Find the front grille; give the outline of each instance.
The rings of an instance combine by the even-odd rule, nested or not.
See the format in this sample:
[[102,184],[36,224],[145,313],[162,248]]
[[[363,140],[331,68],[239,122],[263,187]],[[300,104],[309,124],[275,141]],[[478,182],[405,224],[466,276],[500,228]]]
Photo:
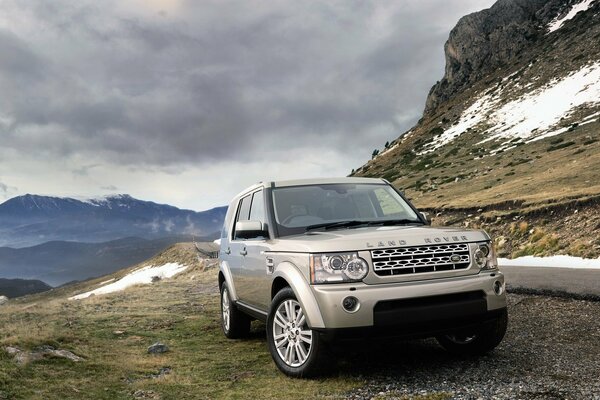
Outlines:
[[380,276],[385,276],[431,272],[459,270],[468,268],[470,263],[469,244],[441,244],[439,245],[432,245],[372,250],[371,255],[373,263],[374,272]]

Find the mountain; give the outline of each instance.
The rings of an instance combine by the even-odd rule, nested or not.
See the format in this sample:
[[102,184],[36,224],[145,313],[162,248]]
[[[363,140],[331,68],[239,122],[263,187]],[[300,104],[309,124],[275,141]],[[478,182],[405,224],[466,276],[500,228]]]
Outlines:
[[96,242],[110,241],[129,236],[150,239],[179,235],[188,235],[207,236],[220,230],[227,207],[220,207],[201,212],[180,209],[172,206],[139,200],[127,195],[117,195],[87,200],[42,196],[28,194],[10,199],[0,205],[0,246],[17,247],[34,246],[45,242],[59,240],[63,241]]
[[150,240],[132,237],[101,243],[86,243],[62,241],[53,241],[30,247],[17,249],[5,247],[0,247],[0,277],[15,278],[39,279],[54,286],[58,286],[67,282],[83,280],[107,274],[140,262],[151,257],[175,243],[185,241],[189,241],[189,237],[176,236]]
[[[600,222],[597,206],[600,202],[600,97],[600,16],[600,0],[499,0],[491,8],[462,17],[450,34],[445,46],[446,67],[444,77],[433,86],[427,99],[423,116],[415,126],[403,133],[370,161],[352,173],[356,176],[383,177],[405,192],[418,206],[445,215],[444,222],[477,225],[493,231],[495,220],[514,223],[520,220],[549,231],[549,224],[558,217],[571,219],[576,212],[589,216],[571,238],[559,232],[557,252],[579,253],[578,247],[587,249],[583,254],[600,254],[600,243],[594,242]],[[498,233],[509,236],[510,225],[498,222]],[[515,243],[515,252],[532,243]],[[529,223],[522,218],[535,215]],[[527,240],[531,228],[523,235]]]
[[24,295],[37,293],[46,291],[51,289],[52,287],[41,281],[37,280],[11,279],[6,279],[0,278],[0,296],[5,296],[9,298],[19,297]]

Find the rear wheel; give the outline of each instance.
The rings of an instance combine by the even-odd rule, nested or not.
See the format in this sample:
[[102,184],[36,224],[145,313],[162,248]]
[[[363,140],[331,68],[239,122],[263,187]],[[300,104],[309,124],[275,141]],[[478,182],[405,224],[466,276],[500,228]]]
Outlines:
[[439,336],[436,338],[442,347],[453,354],[462,355],[482,355],[494,349],[502,340],[507,330],[508,318],[506,310],[494,321],[481,326],[480,328],[467,331],[460,331],[449,334]]
[[288,376],[297,377],[307,377],[316,375],[323,367],[322,343],[318,332],[309,328],[304,311],[291,288],[287,287],[277,293],[273,300],[267,322],[267,336],[270,353],[277,367]]
[[224,335],[231,339],[241,338],[247,336],[250,330],[250,325],[251,321],[250,317],[238,310],[238,309],[231,299],[229,289],[226,282],[222,284],[221,291],[221,324]]

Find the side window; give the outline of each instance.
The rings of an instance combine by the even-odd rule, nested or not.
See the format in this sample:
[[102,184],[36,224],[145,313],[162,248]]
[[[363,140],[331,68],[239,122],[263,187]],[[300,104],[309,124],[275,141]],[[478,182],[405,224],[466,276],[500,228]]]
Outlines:
[[265,222],[264,196],[263,191],[260,191],[253,194],[249,220],[255,221],[259,221],[263,223]]
[[251,196],[245,196],[241,201],[239,211],[237,216],[236,221],[242,221],[249,220],[249,213],[251,202]]
[[[249,220],[249,215],[252,196],[248,195],[241,200],[238,207],[238,211],[236,217],[236,225],[238,221],[244,221]],[[235,232],[235,224],[234,227],[233,231]],[[234,239],[236,239],[235,236]]]

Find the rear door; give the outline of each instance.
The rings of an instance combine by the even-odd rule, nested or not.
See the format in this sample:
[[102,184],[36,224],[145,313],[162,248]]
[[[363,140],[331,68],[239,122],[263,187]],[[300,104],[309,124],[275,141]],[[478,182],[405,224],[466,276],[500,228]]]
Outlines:
[[[268,237],[258,237],[245,240],[244,244],[246,254],[242,261],[241,285],[239,290],[242,290],[244,298],[247,303],[260,309],[266,311],[268,308],[270,300],[270,276],[267,275],[266,262],[266,257],[264,252],[268,250]],[[264,226],[266,223],[265,202],[264,191],[260,190],[253,193],[249,216],[249,220],[256,221],[260,221]]]
[[243,290],[242,267],[244,262],[245,248],[244,240],[237,238],[235,233],[237,221],[241,221],[248,220],[252,198],[252,194],[250,194],[240,199],[238,203],[235,221],[230,237],[230,243],[228,249],[229,253],[228,257],[229,261],[229,266],[231,271],[236,293],[239,299],[240,300],[245,301],[243,297]]

